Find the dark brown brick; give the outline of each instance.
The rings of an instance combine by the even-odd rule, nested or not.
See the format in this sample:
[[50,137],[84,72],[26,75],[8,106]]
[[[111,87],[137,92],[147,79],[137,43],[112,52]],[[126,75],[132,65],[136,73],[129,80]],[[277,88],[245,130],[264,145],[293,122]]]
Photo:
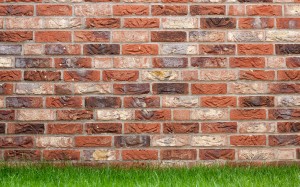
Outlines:
[[283,133],[291,133],[300,132],[300,122],[278,122],[277,124],[277,128],[278,132]]
[[244,107],[263,107],[261,106],[268,107],[274,107],[274,97],[272,96],[249,96],[245,97],[239,97],[239,106]]
[[144,83],[140,84],[113,84],[114,94],[120,94],[125,95],[125,94],[129,95],[130,94],[132,95],[147,94],[150,92],[150,84],[148,83]]
[[199,123],[164,123],[163,126],[163,133],[199,133]]
[[236,19],[234,18],[201,18],[200,23],[202,29],[206,29],[210,28],[214,29],[219,28],[233,29],[236,28]]
[[7,133],[10,134],[44,134],[44,124],[42,123],[9,123],[7,129]]
[[153,94],[188,94],[188,84],[186,83],[153,83],[152,87],[153,91]]
[[120,108],[121,106],[121,98],[119,97],[89,97],[85,98],[85,104],[86,108]]
[[182,31],[152,31],[151,34],[151,41],[154,42],[185,42],[187,40],[187,36],[186,32]]
[[161,159],[164,160],[196,160],[197,154],[197,150],[195,149],[170,149],[166,150],[161,150]]
[[201,160],[215,160],[219,159],[226,160],[234,160],[235,158],[235,150],[233,149],[200,149],[199,156]]
[[272,146],[299,146],[300,144],[300,136],[298,135],[270,135],[269,138],[269,145]]
[[150,136],[142,135],[135,135],[133,136],[115,136],[114,139],[114,143],[115,147],[119,148],[134,147],[149,147],[150,145]]
[[120,45],[118,44],[87,44],[83,46],[83,50],[85,55],[116,55],[120,54]]
[[41,159],[41,152],[38,150],[5,150],[4,155],[4,159],[7,161],[40,161]]

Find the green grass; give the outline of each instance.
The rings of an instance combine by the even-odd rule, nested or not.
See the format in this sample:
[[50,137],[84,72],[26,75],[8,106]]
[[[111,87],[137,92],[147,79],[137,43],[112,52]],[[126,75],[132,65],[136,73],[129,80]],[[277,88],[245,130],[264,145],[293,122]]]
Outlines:
[[187,187],[200,186],[206,187],[213,186],[239,186],[243,187],[252,186],[257,186],[261,187],[265,186],[276,187],[300,187],[300,168],[296,166],[269,167],[265,166],[261,167],[239,167],[219,166],[184,168],[167,168],[163,169],[153,168],[137,168],[133,169],[109,168],[73,167],[72,166],[60,167],[56,167],[48,165],[34,166],[12,166],[2,165],[0,168],[0,186],[7,187],[11,186],[15,187],[22,186],[70,186],[74,187],[77,186],[81,187],[92,186],[102,187],[111,186],[119,187],[134,186],[161,186],[180,187],[189,186]]

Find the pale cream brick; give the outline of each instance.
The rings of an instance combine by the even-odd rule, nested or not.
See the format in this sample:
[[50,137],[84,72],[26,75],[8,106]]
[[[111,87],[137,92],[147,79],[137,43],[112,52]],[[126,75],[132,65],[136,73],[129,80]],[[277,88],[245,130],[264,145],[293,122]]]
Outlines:
[[146,71],[142,71],[142,80],[151,80],[164,81],[179,80],[179,71],[171,70],[150,70]]
[[189,145],[190,140],[190,136],[186,135],[155,135],[151,137],[152,146],[184,146]]
[[264,41],[264,32],[262,31],[228,31],[228,41],[233,42],[253,42]]
[[196,135],[198,136],[193,136],[191,141],[191,145],[194,146],[205,146],[203,147],[210,146],[223,146],[227,145],[227,136],[223,135]]
[[228,111],[227,109],[196,109],[191,111],[191,120],[228,120],[229,116]]
[[55,111],[51,110],[43,109],[26,109],[22,110],[18,110],[17,113],[17,120],[24,121],[48,121],[55,120],[56,118],[56,116]]
[[198,107],[199,105],[199,98],[194,96],[164,96],[162,102],[163,107],[182,107],[190,108],[191,107]]
[[133,120],[134,118],[134,111],[132,110],[98,110],[96,111],[97,115],[97,120],[109,121],[110,120]]
[[189,29],[194,28],[198,28],[198,24],[199,20],[196,18],[178,17],[174,18],[162,18],[162,27],[168,29],[168,28],[175,29],[182,28]]
[[37,147],[50,148],[62,148],[73,147],[73,138],[71,137],[44,137],[38,136],[40,137],[36,137],[36,145]]
[[12,57],[0,57],[0,68],[12,68],[14,65],[14,58]]

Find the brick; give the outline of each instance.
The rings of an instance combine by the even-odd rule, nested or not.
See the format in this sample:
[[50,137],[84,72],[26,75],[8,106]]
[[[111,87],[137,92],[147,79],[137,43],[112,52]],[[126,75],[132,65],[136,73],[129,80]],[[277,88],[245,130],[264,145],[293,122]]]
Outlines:
[[110,136],[76,136],[74,140],[75,146],[78,147],[110,147],[112,144],[112,137]]
[[21,55],[22,50],[22,46],[20,45],[13,45],[1,44],[0,47],[0,55]]
[[85,23],[87,28],[120,28],[121,22],[119,18],[86,18],[86,22]]
[[237,131],[237,123],[235,122],[220,122],[216,123],[212,122],[213,123],[201,123],[201,132],[204,133],[236,133]]
[[275,72],[273,71],[254,70],[248,70],[250,71],[243,70],[239,72],[239,79],[244,80],[259,80],[263,81],[274,80],[275,78]]
[[77,55],[81,54],[80,45],[74,44],[46,44],[45,47],[45,54],[48,55]]
[[232,109],[230,112],[230,119],[235,120],[249,120],[262,119],[266,119],[266,110],[262,109]]
[[35,41],[38,42],[71,42],[71,32],[65,31],[38,31],[36,32],[35,33]]
[[128,94],[134,94],[134,95],[138,94],[138,95],[142,94],[146,94],[150,92],[150,84],[146,83],[142,83],[142,84],[113,84],[114,94],[123,94],[121,95]]
[[238,21],[238,27],[242,29],[261,29],[274,28],[274,19],[272,18],[266,18],[262,17],[264,18],[239,18]]
[[300,123],[298,122],[278,122],[277,125],[277,131],[281,133],[295,133],[300,132]]
[[115,133],[120,134],[122,130],[122,124],[120,123],[89,123],[87,124],[86,125],[86,132],[89,134],[93,134],[110,133]]
[[159,120],[171,120],[171,110],[164,109],[162,110],[149,110],[143,109],[145,110],[136,110],[135,113],[135,119],[138,120],[150,120],[154,121]]
[[274,97],[270,96],[249,96],[247,97],[239,97],[239,106],[242,107],[274,107]]
[[23,45],[24,49],[24,55],[39,55],[44,54],[44,49],[42,44],[33,44],[27,43],[29,44],[25,44]]
[[115,55],[120,54],[120,46],[117,44],[86,44],[85,46],[84,44],[83,50],[85,55]]
[[247,15],[252,16],[278,16],[282,15],[282,6],[278,5],[250,5],[246,7],[246,9]]
[[151,42],[182,42],[186,41],[187,36],[186,32],[182,31],[152,31],[151,34]]
[[153,94],[187,94],[188,92],[188,84],[186,83],[153,83],[152,86]]
[[250,160],[248,161],[257,160],[270,160],[275,159],[275,151],[274,151],[270,149],[240,149],[238,152],[238,158],[241,160]]
[[[260,31],[229,31],[228,34],[228,41],[235,42],[263,42],[264,40],[264,32]],[[268,37],[268,33],[267,36]],[[266,39],[268,40],[268,38]]]
[[215,31],[190,31],[189,34],[189,41],[194,42],[224,42],[225,40],[225,32]]
[[266,41],[270,41],[283,42],[299,42],[300,40],[299,41],[300,32],[298,31],[283,31],[278,30],[274,31],[267,31],[266,34]]
[[164,96],[162,99],[162,106],[165,107],[177,108],[178,107],[187,107],[185,108],[195,107],[199,106],[199,101],[198,97],[190,96]]
[[278,29],[299,29],[300,27],[300,18],[277,18],[276,21],[276,25]]
[[204,45],[200,44],[199,47],[199,54],[204,55],[231,55],[235,54],[236,46],[233,44],[226,44],[208,45]]
[[91,17],[96,16],[94,17],[103,16],[107,16],[112,15],[111,8],[112,7],[108,4],[83,4],[81,5],[74,5],[74,12],[75,16],[81,16],[81,17],[85,16],[89,16]]
[[0,137],[0,147],[3,148],[33,148],[34,141],[33,137],[29,136],[4,136]]
[[42,28],[49,29],[67,29],[80,28],[82,26],[81,19],[82,18],[74,18],[62,17],[58,18],[54,17],[46,17],[43,19],[44,23],[44,27]]
[[113,150],[105,149],[99,149],[95,150],[83,150],[83,156],[85,160],[97,161],[102,160],[116,160],[118,156],[117,157],[118,152]]
[[227,160],[234,160],[235,158],[235,150],[233,149],[200,149],[200,151],[199,156],[201,160],[214,160],[218,159]]
[[36,138],[36,146],[40,148],[66,148],[73,147],[73,138],[69,137],[56,137],[52,136],[46,137],[39,136],[37,137]]
[[41,151],[37,150],[5,150],[4,155],[4,160],[7,161],[40,161],[41,159]]
[[55,112],[53,110],[41,109],[33,109],[29,110],[21,110],[17,111],[17,120],[26,121],[41,121],[41,120],[45,121],[49,121],[54,120],[56,119]]
[[130,42],[128,43],[139,42],[148,42],[149,40],[149,35],[147,31],[116,31],[112,32],[112,41],[115,42],[125,43]]
[[192,16],[199,15],[224,15],[225,13],[225,6],[223,5],[193,5],[191,6],[190,7],[190,13]]
[[298,96],[277,96],[276,99],[276,106],[284,107],[288,107],[299,106],[300,104],[300,97]]
[[187,29],[198,28],[198,20],[197,18],[181,17],[172,17],[168,18],[162,18],[161,20],[162,28],[169,29]]
[[101,97],[97,96],[99,97],[86,97],[85,100],[85,107],[88,108],[120,108],[121,106],[121,98],[119,97]]
[[74,150],[44,150],[43,152],[43,156],[44,160],[52,161],[61,160],[80,160],[80,151]]
[[122,156],[123,160],[157,160],[158,158],[158,151],[156,150],[123,150],[122,152]]
[[161,54],[166,55],[188,55],[197,54],[197,47],[196,45],[184,44],[162,44],[161,47]]
[[124,126],[124,133],[129,134],[136,134],[153,133],[159,133],[160,131],[160,124],[158,123],[125,123]]
[[269,138],[269,145],[272,146],[299,146],[300,144],[300,136],[298,135],[270,135]]
[[264,68],[265,66],[265,59],[261,57],[232,57],[234,58],[230,58],[229,63],[230,61],[230,67],[237,68]]
[[149,15],[149,6],[141,5],[114,5],[113,8],[113,15],[119,16],[132,15]]
[[0,82],[7,81],[20,81],[21,79],[21,71],[15,70],[11,71],[5,70],[0,70]]
[[14,64],[14,60],[15,62],[14,58],[8,57],[0,57],[0,67],[3,68],[12,68]]
[[160,98],[156,96],[146,96],[144,97],[124,97],[124,104],[123,104],[125,108],[156,108],[160,107]]
[[181,110],[173,110],[173,119],[176,120],[181,121],[190,120],[190,111],[188,110],[183,110],[179,109]]
[[147,68],[151,67],[151,62],[149,58],[136,56],[129,56],[131,57],[126,57],[114,58],[113,67],[118,68]]
[[81,70],[77,71],[65,71],[63,76],[65,81],[77,82],[80,81],[99,81],[100,79],[100,71],[94,70]]
[[48,124],[47,127],[47,134],[81,134],[83,131],[83,126],[81,124],[73,123],[54,123],[52,124]]
[[138,45],[130,44],[124,44],[126,45],[122,45],[122,54],[125,55],[157,55],[158,53],[158,45],[154,44],[136,44]]
[[49,108],[61,108],[65,107],[80,108],[82,107],[82,99],[83,98],[79,97],[63,96],[61,97],[47,97],[46,100],[46,107]]
[[261,146],[266,145],[266,136],[262,135],[252,135],[248,136],[244,135],[235,135],[230,137],[230,143],[231,145],[242,146]]
[[197,154],[197,153],[196,149],[167,149],[165,150],[161,150],[160,155],[162,160],[196,160]]
[[68,83],[66,84],[55,84],[54,87],[54,93],[60,95],[69,95],[73,93],[73,85],[72,85]]
[[162,15],[166,16],[173,15],[173,16],[186,15],[188,14],[188,11],[187,6],[177,5],[152,5],[151,8],[151,12],[153,16],[162,16]]
[[245,83],[239,82],[241,83],[232,83],[228,85],[229,88],[229,92],[228,93],[248,94],[267,93],[266,86],[268,85],[261,83]]
[[210,146],[223,146],[227,145],[227,137],[223,135],[197,135],[192,137],[191,144],[193,146],[199,146],[203,147]]
[[29,81],[57,81],[61,80],[61,72],[49,71],[25,71],[24,74],[24,80]]
[[191,120],[227,120],[228,118],[228,111],[224,109],[196,109],[191,111]]
[[300,110],[298,109],[269,109],[268,114],[269,112],[269,119],[274,119],[272,120],[279,119],[285,120],[294,119],[299,119],[300,117]]
[[83,58],[72,57],[68,58],[56,58],[54,59],[54,63],[56,68],[91,68],[92,64],[92,59],[90,58]]
[[0,15],[3,16],[33,16],[34,12],[34,6],[30,5],[1,5],[0,8]]
[[192,84],[191,87],[192,94],[226,94],[227,92],[227,84],[220,83],[212,84],[202,84],[194,83],[196,84]]
[[11,18],[6,18],[6,22],[5,24],[7,29],[41,29],[42,27],[42,20],[41,18],[25,17],[15,17]]
[[228,15],[237,16],[245,16],[245,5],[229,5]]
[[238,44],[237,46],[238,50],[238,54],[245,55],[272,55],[274,51],[274,48],[272,44]]
[[72,14],[72,6],[68,5],[37,5],[36,9],[38,17],[39,16],[71,16]]
[[201,18],[200,20],[200,24],[202,29],[214,29],[221,28],[232,29],[236,28],[236,19],[234,18],[228,18],[224,17],[226,18]]
[[93,119],[93,112],[89,110],[58,110],[57,113],[57,119],[60,120],[82,120]]
[[53,84],[47,83],[17,83],[15,93],[20,94],[32,94],[36,95],[45,94],[54,94],[53,87],[54,89]]
[[18,68],[50,68],[52,65],[52,59],[50,58],[16,58],[15,61],[15,67]]
[[300,58],[296,57],[287,57],[286,60],[286,66],[289,68],[295,68],[300,67]]
[[74,88],[75,94],[103,94],[112,93],[112,91],[111,86],[107,84],[91,83],[76,83],[78,84],[74,84]]
[[6,127],[5,123],[0,123],[0,134],[5,134],[5,133],[6,129],[5,131]]
[[299,5],[284,5],[284,12],[285,16],[298,16],[300,15],[299,12]]
[[275,127],[277,125],[273,122],[239,122],[239,132],[242,133],[274,133],[275,131]]
[[23,42],[33,40],[33,33],[30,31],[0,31],[0,42]]
[[115,147],[120,148],[140,147],[149,147],[150,145],[150,136],[144,135],[133,135],[131,136],[115,136],[114,139],[114,143]]
[[279,57],[268,57],[266,63],[266,67],[268,68],[277,69],[281,68],[285,68],[286,66],[284,59],[285,58]]
[[190,145],[190,136],[186,135],[175,135],[177,136],[171,135],[153,135],[151,138],[151,142],[152,146],[163,147],[174,147],[174,146],[178,147]]
[[232,70],[200,70],[200,80],[214,81],[223,80],[237,80],[238,78],[236,71]]
[[188,59],[187,58],[165,57],[154,57],[152,61],[153,67],[158,68],[182,68],[187,67],[188,61]]
[[97,110],[96,113],[97,114],[96,118],[99,120],[105,121],[120,120],[133,120],[134,118],[134,111],[128,110]]
[[161,71],[143,71],[142,74],[142,80],[155,80],[159,81],[174,80],[179,80],[179,72],[177,71],[167,70],[163,70]]
[[127,28],[159,28],[160,22],[161,21],[157,18],[125,18],[124,21],[124,27]]
[[227,63],[227,59],[226,58],[212,57],[192,57],[191,60],[191,66],[193,67],[210,68],[221,68],[226,67]]
[[198,133],[199,131],[199,124],[197,123],[164,123],[163,126],[163,133],[169,134],[170,133],[188,133]]
[[275,84],[270,84],[268,88],[270,93],[278,94],[283,93],[300,93],[300,85],[298,84],[279,83],[273,83]]
[[6,97],[6,107],[11,108],[42,108],[43,104],[43,100],[42,97]]
[[235,97],[225,96],[221,96],[219,97],[201,97],[201,106],[206,107],[235,107],[237,102],[237,99]]
[[44,134],[44,124],[40,123],[9,123],[7,127],[7,133],[10,134]]
[[275,50],[277,55],[281,55],[296,54],[300,54],[300,45],[298,44],[276,44],[275,46]]
[[103,76],[103,81],[135,81],[137,80],[139,76],[139,72],[138,71],[130,70],[104,70],[102,74]]

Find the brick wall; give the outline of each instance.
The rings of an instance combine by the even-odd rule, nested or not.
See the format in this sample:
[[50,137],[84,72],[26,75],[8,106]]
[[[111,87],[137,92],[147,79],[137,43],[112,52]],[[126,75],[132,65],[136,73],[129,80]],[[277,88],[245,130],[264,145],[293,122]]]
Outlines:
[[0,160],[69,160],[99,162],[130,163],[134,161],[161,163],[187,163],[226,162],[299,161],[300,157],[300,55],[300,0],[0,0],[0,136]]

